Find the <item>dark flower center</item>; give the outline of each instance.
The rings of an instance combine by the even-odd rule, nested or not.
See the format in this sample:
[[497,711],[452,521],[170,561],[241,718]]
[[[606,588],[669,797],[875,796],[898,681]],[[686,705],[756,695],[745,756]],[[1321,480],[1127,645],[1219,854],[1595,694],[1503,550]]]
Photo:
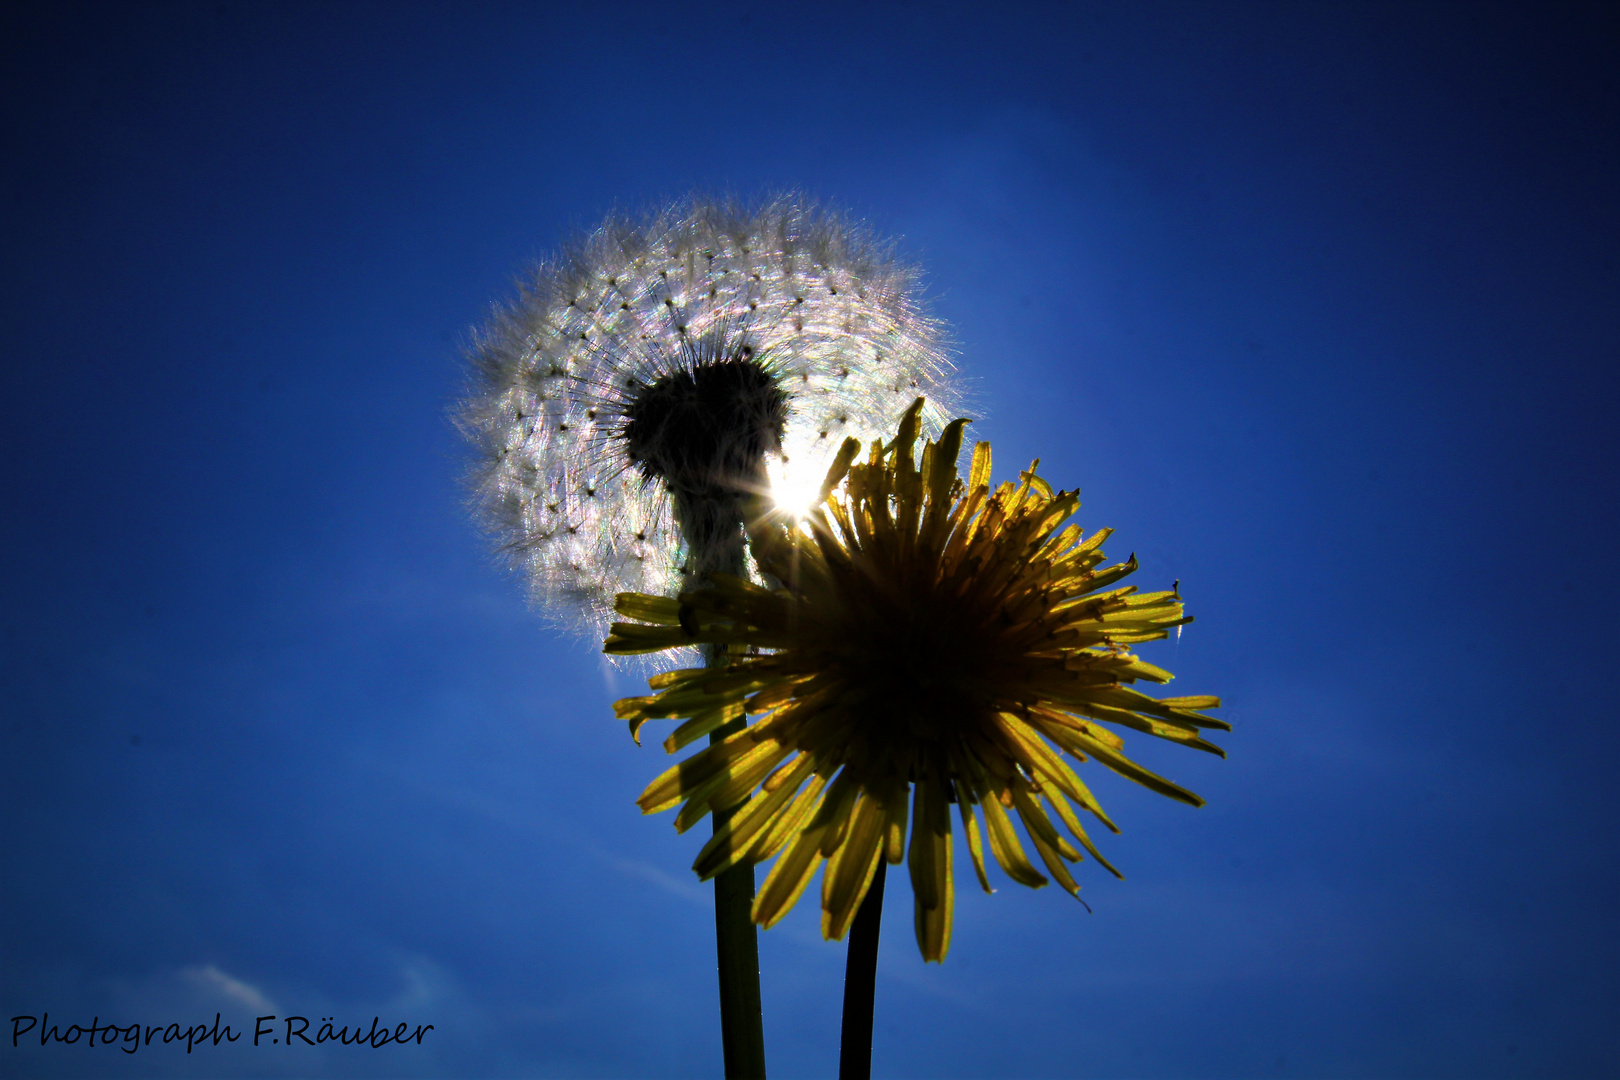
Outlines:
[[928,586],[866,596],[869,605],[855,624],[843,627],[842,641],[828,650],[839,653],[849,685],[870,688],[860,707],[857,757],[864,758],[865,769],[878,773],[916,766],[982,723],[1001,644],[978,605],[959,597],[944,596]]

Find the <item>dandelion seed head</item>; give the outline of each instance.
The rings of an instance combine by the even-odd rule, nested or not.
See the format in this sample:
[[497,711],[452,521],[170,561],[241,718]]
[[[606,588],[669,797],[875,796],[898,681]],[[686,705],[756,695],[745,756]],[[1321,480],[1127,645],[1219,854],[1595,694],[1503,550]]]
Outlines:
[[701,575],[678,517],[717,494],[813,487],[846,437],[869,438],[890,429],[920,392],[930,399],[925,429],[938,432],[955,403],[941,327],[922,310],[916,271],[896,259],[893,245],[791,193],[754,206],[695,197],[641,216],[615,215],[538,266],[511,303],[498,307],[472,338],[470,385],[455,418],[478,453],[470,478],[475,508],[543,611],[559,623],[596,634],[605,629],[617,592],[670,594]]

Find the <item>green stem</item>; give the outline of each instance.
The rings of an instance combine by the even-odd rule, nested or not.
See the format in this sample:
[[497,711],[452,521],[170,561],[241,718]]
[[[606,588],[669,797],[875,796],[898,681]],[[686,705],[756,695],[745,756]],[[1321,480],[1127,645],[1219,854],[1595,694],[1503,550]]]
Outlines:
[[[751,918],[755,890],[754,866],[744,861],[715,877],[715,916],[724,1070],[726,1080],[765,1080],[766,1073],[756,927]],[[743,728],[745,722],[740,719],[711,734],[711,744]],[[736,811],[737,806],[712,812],[716,832]]]
[[[742,862],[715,877],[715,922],[724,1073],[727,1080],[765,1080],[766,1072],[756,928],[751,916],[756,887],[753,863]],[[719,571],[745,577],[747,568],[740,513],[733,507],[695,507],[683,506],[683,529],[690,546],[698,583],[705,583],[710,572]],[[709,646],[704,648],[708,667],[724,667],[729,663],[724,647]],[[710,734],[711,745],[745,728],[746,718],[740,718]],[[714,829],[718,831],[739,807],[715,808],[711,814]]]
[[876,970],[887,859],[880,856],[872,882],[851,927],[846,964],[838,1080],[870,1080]]

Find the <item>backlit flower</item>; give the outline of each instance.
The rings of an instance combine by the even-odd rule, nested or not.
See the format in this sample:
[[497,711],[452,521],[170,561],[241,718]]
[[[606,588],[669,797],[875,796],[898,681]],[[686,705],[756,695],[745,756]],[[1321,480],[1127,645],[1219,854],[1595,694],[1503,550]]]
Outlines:
[[[792,195],[753,208],[694,198],[639,219],[616,216],[539,267],[514,304],[497,310],[472,347],[473,385],[456,418],[482,458],[472,479],[477,507],[541,605],[563,620],[582,613],[587,627],[604,628],[616,593],[627,590],[666,594],[703,580],[715,568],[745,574],[740,499],[774,481],[780,491],[816,482],[845,436],[886,432],[918,393],[949,398],[944,382],[950,372],[937,327],[918,307],[916,274],[869,233]],[[930,415],[934,432],[949,414]]]
[[1128,649],[1188,622],[1176,591],[1141,594],[1117,583],[1137,568],[1135,560],[1103,568],[1106,528],[1088,537],[1066,521],[1079,505],[1076,492],[1055,491],[1032,469],[992,490],[989,444],[977,444],[965,485],[955,470],[965,421],[955,421],[913,461],[922,402],[917,402],[887,449],[875,443],[866,462],[850,467],[860,448],[849,439],[821,488],[825,503],[799,524],[778,514],[753,528],[754,555],[779,588],[725,576],[679,599],[622,594],[617,610],[633,622],[614,623],[605,651],[626,655],[704,642],[725,649],[729,666],[662,673],[650,681],[657,694],[616,703],[634,735],[649,718],[687,718],[664,745],[672,753],[742,714],[763,714],[750,726],[686,759],[653,782],[638,800],[648,814],[683,804],[674,824],[684,831],[711,811],[743,803],[698,855],[694,869],[705,879],[737,863],[778,857],[755,898],[754,921],[768,927],[784,916],[822,865],[822,933],[832,940],[845,936],[881,858],[909,862],[918,943],[926,960],[942,961],[949,947],[952,918],[953,804],[979,884],[990,892],[983,847],[1013,880],[1035,888],[1047,883],[1018,836],[1016,818],[1047,873],[1074,896],[1079,888],[1067,867],[1086,850],[1111,872],[1082,825],[1081,812],[1118,831],[1065,759],[1089,759],[1160,793],[1197,806],[1201,798],[1129,760],[1115,728],[1125,728],[1221,755],[1200,733],[1230,726],[1199,711],[1219,705],[1215,697],[1152,698],[1130,686],[1172,677]]

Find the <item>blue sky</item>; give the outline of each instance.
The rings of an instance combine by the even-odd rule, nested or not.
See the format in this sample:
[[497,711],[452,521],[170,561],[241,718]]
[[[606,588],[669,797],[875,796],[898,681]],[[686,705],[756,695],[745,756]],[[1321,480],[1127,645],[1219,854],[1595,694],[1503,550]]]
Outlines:
[[[468,331],[569,230],[697,189],[755,196],[795,186],[898,238],[953,334],[976,425],[1005,470],[1039,455],[1053,482],[1083,489],[1082,524],[1116,528],[1111,554],[1139,553],[1144,588],[1179,580],[1196,625],[1142,654],[1177,673],[1176,691],[1224,696],[1229,760],[1140,746],[1142,759],[1208,798],[1197,811],[1102,775],[1094,787],[1124,831],[1105,845],[1125,882],[1081,868],[1090,915],[1055,890],[962,891],[949,961],[924,968],[911,941],[908,887],[891,888],[878,981],[875,1072],[912,1077],[1600,1076],[1616,1070],[1615,798],[1616,366],[1620,358],[1616,18],[1604,6],[1348,4],[877,6],[220,5],[16,5],[4,16],[0,428],[0,777],[0,1006],[60,1023],[252,1023],[258,1014],[435,1024],[419,1048],[101,1047],[0,1043],[4,1076],[711,1076],[720,1070],[709,900],[687,869],[702,839],[638,815],[632,799],[666,763],[654,740],[637,750],[609,706],[638,685],[529,612],[462,509],[460,441],[447,419]],[[760,940],[771,1075],[832,1075],[843,959],[806,904]]]

